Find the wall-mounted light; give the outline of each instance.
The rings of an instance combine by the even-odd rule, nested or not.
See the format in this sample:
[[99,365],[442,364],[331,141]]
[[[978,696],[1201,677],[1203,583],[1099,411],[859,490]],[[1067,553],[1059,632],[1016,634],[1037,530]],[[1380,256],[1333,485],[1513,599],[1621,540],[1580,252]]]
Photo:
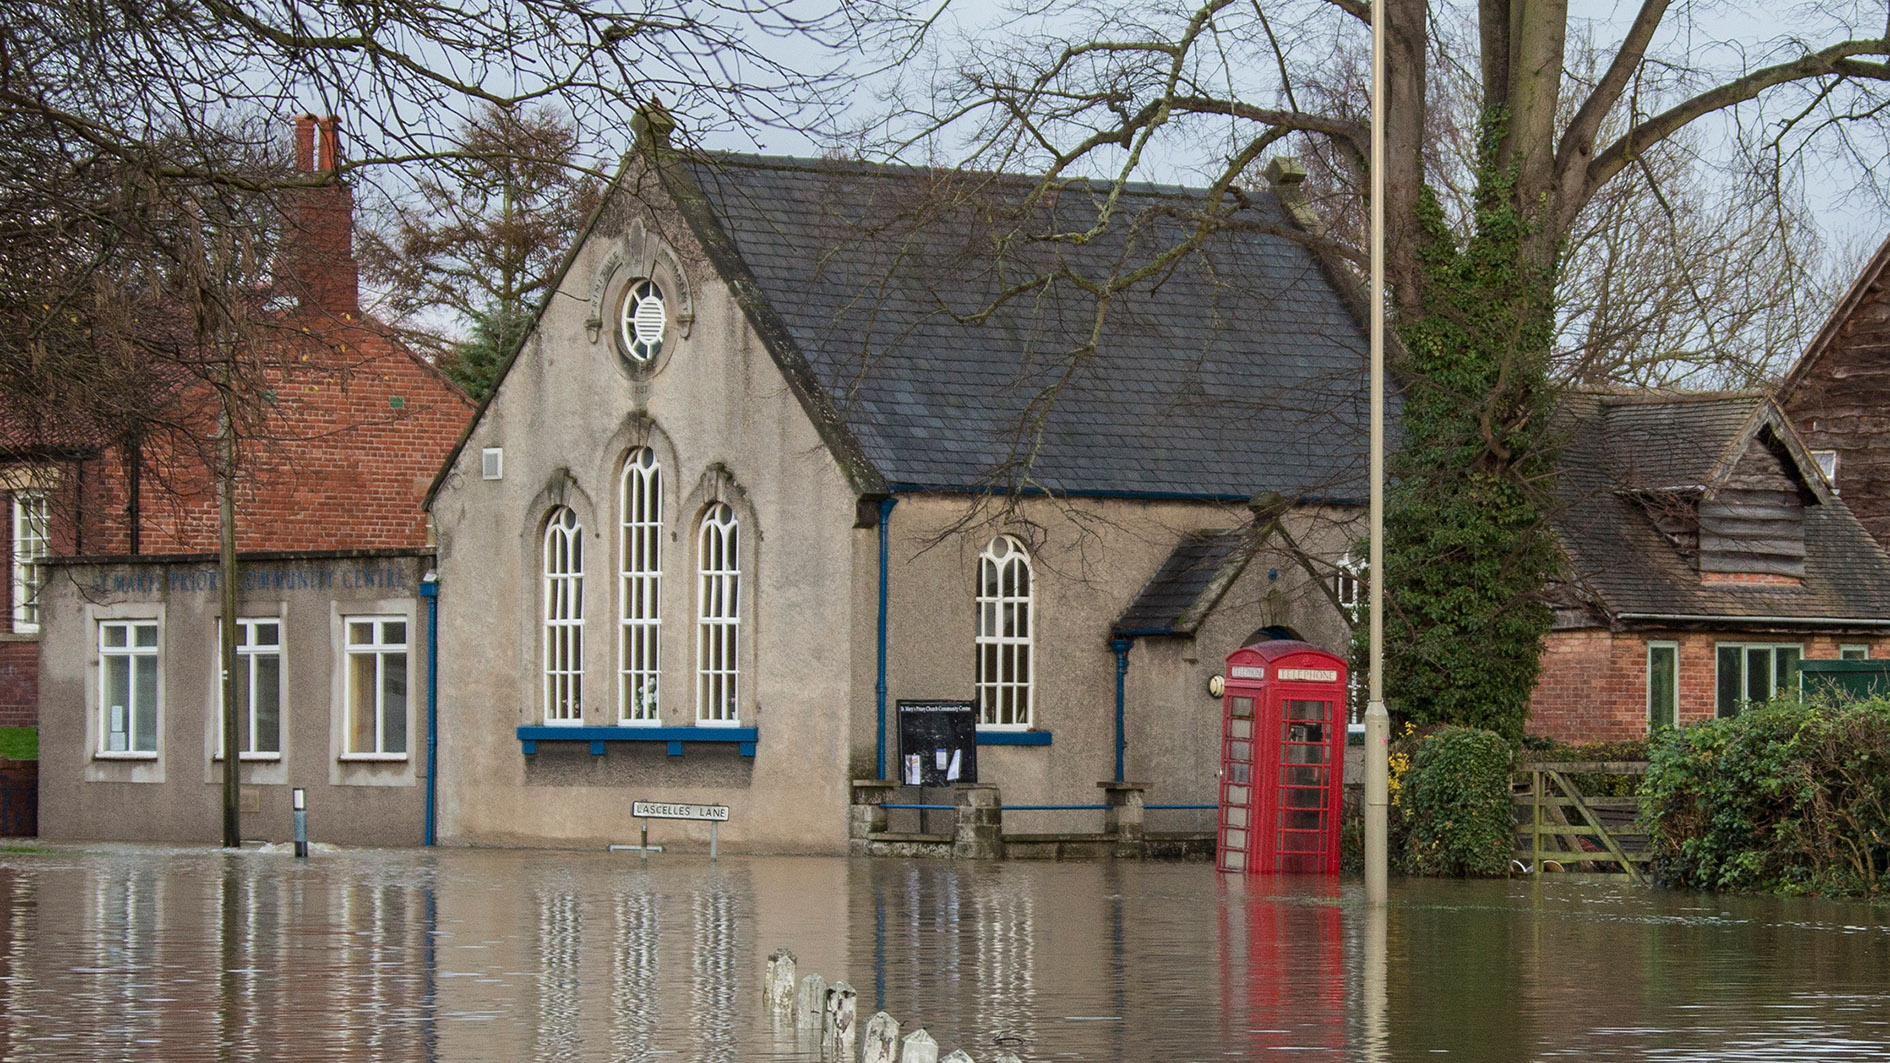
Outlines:
[[1207,686],[1208,692],[1210,696],[1217,699],[1223,696],[1225,689],[1225,677],[1219,672],[1210,677]]

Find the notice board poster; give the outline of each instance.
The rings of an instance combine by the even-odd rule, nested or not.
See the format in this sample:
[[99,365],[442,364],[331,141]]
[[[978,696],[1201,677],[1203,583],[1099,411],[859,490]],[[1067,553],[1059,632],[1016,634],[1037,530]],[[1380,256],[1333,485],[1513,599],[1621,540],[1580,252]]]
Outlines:
[[972,701],[899,700],[897,706],[899,743],[898,780],[905,785],[944,786],[977,783],[976,707]]

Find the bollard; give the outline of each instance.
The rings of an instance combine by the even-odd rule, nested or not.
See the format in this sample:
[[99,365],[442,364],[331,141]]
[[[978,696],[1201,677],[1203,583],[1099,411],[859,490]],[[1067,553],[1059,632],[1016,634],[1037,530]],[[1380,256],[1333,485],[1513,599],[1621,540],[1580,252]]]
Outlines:
[[939,1063],[937,1044],[925,1030],[921,1028],[906,1036],[902,1043],[900,1063]]
[[824,978],[817,973],[806,975],[800,982],[798,995],[795,1000],[795,1018],[797,1027],[819,1031],[823,1026],[827,985]]
[[900,1027],[898,1021],[885,1011],[879,1011],[872,1016],[866,1024],[864,1038],[861,1048],[861,1063],[897,1063],[898,1057]]
[[849,1063],[853,1058],[858,1035],[855,1025],[857,1013],[857,993],[845,980],[835,982],[827,992],[823,1017],[822,1051],[827,1057]]
[[306,858],[309,852],[305,788],[296,787],[292,789],[292,820],[294,855],[298,858]]
[[940,1062],[943,1063],[974,1063],[973,1058],[961,1049],[955,1049]]
[[764,1007],[778,1021],[792,1018],[794,1012],[795,994],[796,958],[792,952],[785,949],[777,949],[768,956],[763,988]]

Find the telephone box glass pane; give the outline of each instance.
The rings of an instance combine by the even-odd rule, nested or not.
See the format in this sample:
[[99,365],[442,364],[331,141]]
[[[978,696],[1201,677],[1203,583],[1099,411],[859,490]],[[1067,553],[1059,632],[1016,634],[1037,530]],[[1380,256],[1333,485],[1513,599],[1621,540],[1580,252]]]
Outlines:
[[1325,721],[1330,718],[1330,703],[1321,701],[1289,700],[1284,703],[1284,717],[1289,720]]
[[1230,870],[1237,871],[1244,870],[1246,865],[1246,852],[1229,849],[1222,854],[1226,867]]
[[1236,719],[1231,722],[1231,737],[1238,739],[1251,739],[1252,721],[1248,719]]
[[1252,759],[1251,743],[1243,741],[1234,741],[1229,744],[1229,756],[1232,761],[1251,763]]
[[1238,829],[1229,829],[1224,832],[1226,845],[1233,850],[1244,850],[1247,846],[1246,830]]
[[1322,766],[1287,766],[1282,769],[1282,782],[1290,786],[1320,786],[1324,784],[1326,772]]
[[1227,789],[1227,803],[1231,806],[1244,806],[1248,804],[1249,789],[1244,785],[1229,785]]
[[1248,822],[1248,811],[1246,807],[1237,805],[1226,808],[1224,817],[1226,824],[1231,827],[1246,827]]
[[1236,696],[1231,699],[1231,714],[1235,717],[1253,717],[1253,698]]
[[1291,830],[1299,830],[1312,831],[1321,829],[1323,825],[1323,811],[1289,811],[1284,814],[1285,826]]
[[1250,765],[1246,763],[1235,762],[1228,765],[1229,778],[1231,782],[1244,786],[1251,781],[1250,772]]
[[1317,809],[1323,807],[1325,795],[1323,789],[1311,787],[1290,787],[1285,790],[1284,806],[1293,809]]
[[1317,727],[1318,725],[1289,725],[1287,739],[1290,744],[1283,751],[1283,759],[1290,764],[1313,764],[1322,765],[1328,763],[1328,749],[1321,739],[1322,735],[1316,732],[1313,738],[1295,737],[1295,730],[1309,726]]

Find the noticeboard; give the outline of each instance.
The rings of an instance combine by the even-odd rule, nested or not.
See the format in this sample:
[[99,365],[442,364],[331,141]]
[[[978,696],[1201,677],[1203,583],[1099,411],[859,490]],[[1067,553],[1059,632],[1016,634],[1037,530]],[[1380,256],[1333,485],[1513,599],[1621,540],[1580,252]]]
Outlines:
[[1890,660],[1851,659],[1847,660],[1804,660],[1799,663],[1800,691],[1805,697],[1834,696],[1843,699],[1863,699],[1890,695]]
[[906,785],[943,786],[977,783],[976,706],[970,701],[899,700],[897,704],[899,744],[899,760],[895,766],[899,782]]

